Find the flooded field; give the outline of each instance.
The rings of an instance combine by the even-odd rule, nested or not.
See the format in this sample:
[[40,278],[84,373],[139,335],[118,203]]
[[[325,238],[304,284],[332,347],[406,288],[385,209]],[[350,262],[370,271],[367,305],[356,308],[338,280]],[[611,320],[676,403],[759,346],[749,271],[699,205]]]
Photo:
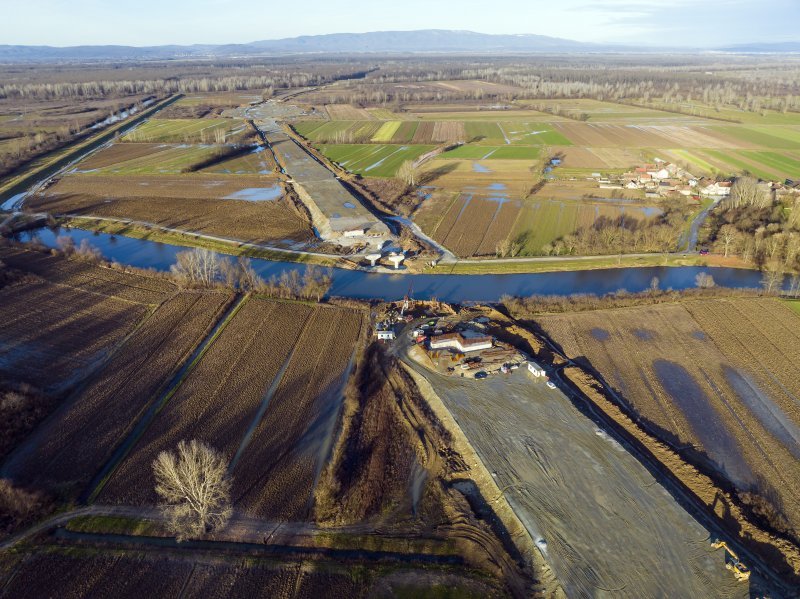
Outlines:
[[694,520],[629,452],[577,410],[566,396],[531,380],[522,369],[509,376],[478,381],[447,378],[428,372],[424,373],[462,428],[553,569],[569,597],[747,597],[749,585],[735,582],[733,576],[725,569],[722,552],[711,549],[708,531]]

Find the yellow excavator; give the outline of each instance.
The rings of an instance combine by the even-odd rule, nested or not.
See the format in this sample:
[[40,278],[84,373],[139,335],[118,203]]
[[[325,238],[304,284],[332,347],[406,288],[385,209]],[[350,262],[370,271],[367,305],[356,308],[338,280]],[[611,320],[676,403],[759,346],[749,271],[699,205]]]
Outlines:
[[738,556],[724,541],[718,539],[712,543],[712,548],[724,548],[726,552],[726,557],[725,564],[726,568],[732,571],[737,580],[743,582],[748,580],[751,574],[750,569],[741,562]]

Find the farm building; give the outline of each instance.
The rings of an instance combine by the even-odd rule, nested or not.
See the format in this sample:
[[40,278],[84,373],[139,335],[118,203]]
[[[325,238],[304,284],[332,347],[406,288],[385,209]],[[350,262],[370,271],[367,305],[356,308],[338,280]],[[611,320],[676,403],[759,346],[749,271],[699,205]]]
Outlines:
[[430,340],[430,349],[454,349],[462,353],[484,350],[492,348],[493,344],[493,339],[489,336],[464,336],[459,333],[449,333],[435,337]]
[[545,376],[545,369],[533,361],[528,361],[528,371],[535,377],[541,377]]

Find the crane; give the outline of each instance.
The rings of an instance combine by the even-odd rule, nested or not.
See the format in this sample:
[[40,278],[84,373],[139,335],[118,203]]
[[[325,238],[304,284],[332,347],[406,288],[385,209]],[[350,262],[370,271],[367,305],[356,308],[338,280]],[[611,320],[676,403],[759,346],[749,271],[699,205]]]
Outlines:
[[723,541],[718,539],[712,543],[712,548],[724,548],[726,552],[727,557],[725,565],[727,569],[731,570],[737,580],[742,582],[747,581],[750,577],[751,571],[740,560],[738,556],[728,545],[725,541]]
[[400,314],[403,318],[405,311],[409,309],[413,300],[412,296],[413,288],[413,283],[411,283],[407,293],[404,297],[402,308]]

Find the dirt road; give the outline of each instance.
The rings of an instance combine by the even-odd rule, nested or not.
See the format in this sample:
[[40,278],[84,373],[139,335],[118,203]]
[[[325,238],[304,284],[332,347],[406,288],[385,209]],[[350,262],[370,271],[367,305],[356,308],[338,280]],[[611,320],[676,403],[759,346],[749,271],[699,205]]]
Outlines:
[[449,378],[424,372],[495,478],[513,508],[539,546],[569,596],[660,597],[747,597],[754,583],[737,583],[725,568],[722,551],[711,549],[708,531],[693,519],[635,458],[584,415],[562,393],[535,382],[521,369],[511,375],[479,381]]

